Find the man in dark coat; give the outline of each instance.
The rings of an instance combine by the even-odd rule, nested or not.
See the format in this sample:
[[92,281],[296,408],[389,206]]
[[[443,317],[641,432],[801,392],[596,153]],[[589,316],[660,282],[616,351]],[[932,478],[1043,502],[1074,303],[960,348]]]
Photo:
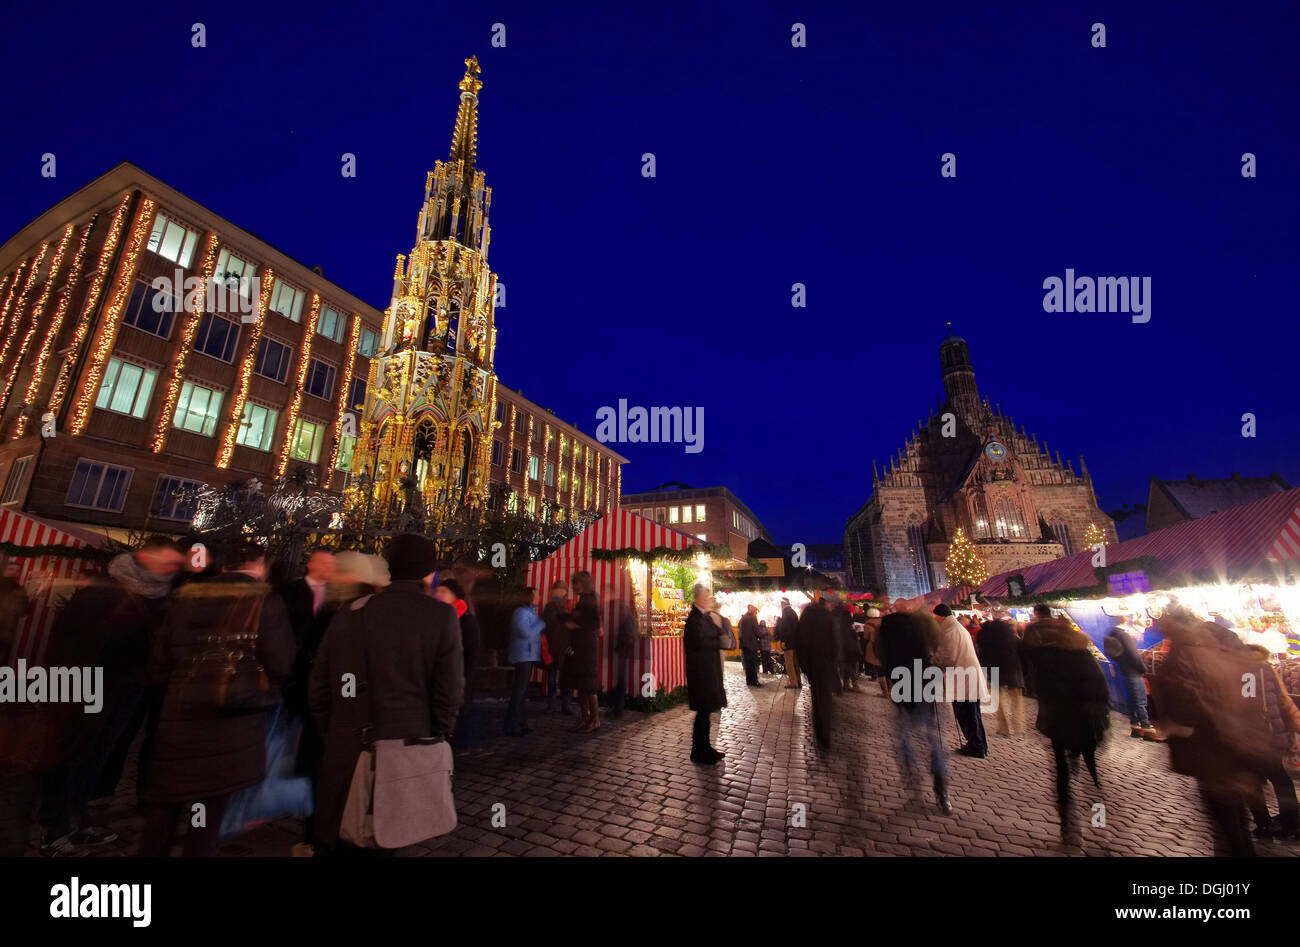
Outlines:
[[[424,537],[408,534],[393,537],[387,553],[392,583],[372,596],[362,597],[335,614],[312,670],[309,702],[324,738],[324,752],[317,785],[316,810],[317,851],[326,854],[358,853],[358,849],[339,840],[339,828],[356,764],[362,749],[362,730],[369,725],[371,740],[445,737],[452,732],[464,699],[464,668],[459,623],[455,609],[431,595],[436,551]],[[342,686],[346,675],[355,675],[355,696]]]
[[146,720],[147,669],[151,648],[166,613],[168,596],[184,558],[173,542],[165,536],[150,536],[138,550],[116,556],[109,564],[107,572],[76,591],[60,613],[52,631],[51,666],[104,667],[104,703],[100,713],[73,720],[75,731],[69,735],[68,758],[43,776],[40,820],[43,828],[43,854],[51,855],[73,854],[81,846],[95,846],[116,840],[116,834],[86,823],[86,807],[91,798],[114,793],[130,745]]
[[568,604],[568,584],[561,579],[552,583],[551,598],[544,608],[541,616],[546,623],[544,632],[552,662],[551,666],[547,671],[547,713],[555,712],[555,697],[559,690],[559,713],[571,714],[569,707],[570,689],[558,686],[571,649],[573,631],[576,626]]
[[578,732],[594,732],[600,728],[598,707],[600,642],[603,635],[599,605],[590,573],[584,570],[574,573],[571,582],[576,599],[572,614],[573,623],[570,654],[560,675],[560,687],[577,689],[583,717],[574,730]]
[[[265,775],[265,713],[228,714],[213,706],[213,695],[190,675],[215,648],[234,651],[251,645],[273,691],[291,672],[294,655],[292,632],[282,600],[264,583],[267,572],[265,551],[251,543],[242,543],[226,554],[223,574],[209,580],[185,585],[177,593],[156,640],[150,664],[150,675],[166,684],[146,782],[139,793],[147,811],[140,844],[141,856],[167,855],[179,817],[184,816],[190,826],[185,836],[185,856],[215,856],[222,818],[232,793],[260,783]],[[195,820],[201,810],[202,825]]]
[[[331,601],[329,585],[335,574],[334,555],[326,550],[317,550],[308,558],[305,576],[277,587],[277,591],[284,603],[294,636],[296,651],[293,670],[285,686],[286,710],[291,717],[303,721],[295,764],[295,773],[315,781],[322,751],[321,737],[308,706],[308,686],[312,664],[338,603]],[[314,845],[314,813],[304,819],[303,845]]]
[[1130,736],[1155,741],[1159,738],[1148,717],[1145,677],[1145,667],[1135,641],[1123,625],[1116,624],[1106,636],[1103,642],[1104,653],[1113,661],[1123,678],[1128,698],[1128,708],[1131,727]]
[[857,691],[857,680],[861,658],[858,635],[854,627],[853,616],[848,603],[837,598],[831,609],[836,637],[839,643],[840,653],[837,677],[837,693],[842,693],[847,690]]
[[796,648],[798,633],[799,617],[791,606],[789,599],[783,598],[781,602],[781,616],[776,625],[774,638],[781,642],[789,681],[786,688],[802,688],[801,674],[796,654]]
[[757,615],[757,606],[751,604],[739,622],[739,644],[742,654],[742,665],[745,673],[747,685],[753,687],[762,686],[758,679],[758,673],[760,642]]
[[984,623],[976,640],[976,647],[979,661],[989,676],[990,686],[996,685],[999,691],[997,718],[999,726],[998,735],[1005,736],[1022,733],[1024,729],[1023,708],[1024,679],[1020,656],[1020,642],[1012,626],[1000,617]]
[[1027,655],[1033,668],[1038,690],[1037,729],[1051,739],[1056,768],[1057,801],[1062,839],[1070,840],[1073,833],[1070,788],[1071,761],[1083,757],[1095,786],[1100,787],[1094,754],[1109,727],[1110,695],[1105,676],[1090,650],[1088,636],[1076,631],[1063,619],[1040,619],[1031,626],[1033,634],[1026,636]]
[[873,648],[882,669],[889,695],[897,710],[897,745],[900,764],[908,790],[915,798],[920,795],[915,756],[917,752],[928,753],[936,801],[945,815],[953,812],[949,795],[949,776],[936,709],[942,696],[942,686],[926,691],[926,674],[943,670],[934,667],[931,660],[938,636],[937,624],[930,613],[894,611],[879,619],[879,629],[873,639]]
[[607,599],[610,603],[613,619],[614,649],[617,671],[610,716],[620,718],[624,713],[629,677],[629,665],[639,634],[637,618],[635,611],[628,602],[618,597],[614,585],[607,585],[605,592]]
[[823,601],[818,600],[809,604],[800,616],[797,635],[800,661],[804,672],[808,678],[811,691],[811,710],[815,737],[821,748],[829,748],[831,740],[834,689],[839,677],[841,643],[837,635],[831,611]]
[[441,581],[433,590],[435,598],[454,609],[458,618],[461,637],[464,686],[463,706],[458,717],[457,729],[453,737],[453,742],[458,749],[472,749],[477,743],[477,720],[473,706],[474,688],[473,683],[476,670],[481,638],[481,630],[476,616],[470,608],[466,592],[458,579],[448,578]]
[[721,617],[715,618],[713,597],[709,588],[701,584],[693,588],[693,606],[686,620],[683,632],[683,647],[689,709],[696,712],[692,733],[691,762],[710,766],[722,760],[725,754],[712,746],[710,736],[711,714],[727,705],[721,660]]

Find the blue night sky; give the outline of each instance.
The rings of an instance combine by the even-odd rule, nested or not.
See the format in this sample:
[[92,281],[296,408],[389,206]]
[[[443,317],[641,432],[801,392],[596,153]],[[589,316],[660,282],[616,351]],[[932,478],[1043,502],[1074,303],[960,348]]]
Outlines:
[[[1295,417],[1297,288],[1300,284],[1300,149],[1298,139],[1300,16],[1294,4],[975,3],[493,4],[254,4],[75,5],[9,2],[0,57],[8,97],[1,165],[0,240],[123,159],[136,164],[383,309],[387,304],[395,253],[410,252],[426,170],[447,154],[465,56],[482,62],[478,156],[493,192],[490,262],[507,288],[495,364],[503,382],[593,434],[603,404],[703,406],[705,450],[688,455],[680,444],[623,445],[625,493],[670,481],[731,487],[783,543],[834,541],[871,490],[871,459],[890,456],[941,393],[937,347],[948,321],[969,341],[981,390],[1065,457],[1086,454],[1103,510],[1146,499],[1148,478],[1280,474],[1300,484],[1300,441]],[[1152,321],[1140,326],[1123,313],[1044,313],[1042,280],[1070,267],[1080,275],[1152,277]],[[940,178],[942,153],[957,155],[957,178]],[[807,24],[808,48],[791,47],[792,23]],[[207,25],[207,49],[190,47],[193,22]],[[57,155],[57,178],[39,176],[42,153]],[[807,285],[807,309],[791,308],[792,283]],[[1242,178],[1242,153],[1257,155],[1258,178]],[[357,154],[357,178],[340,175],[342,153]],[[1092,23],[1106,24],[1107,48],[1091,47]],[[1244,412],[1257,415],[1258,437],[1240,436]],[[506,48],[491,47],[492,24],[506,25]],[[655,153],[657,177],[640,175],[644,152]]]

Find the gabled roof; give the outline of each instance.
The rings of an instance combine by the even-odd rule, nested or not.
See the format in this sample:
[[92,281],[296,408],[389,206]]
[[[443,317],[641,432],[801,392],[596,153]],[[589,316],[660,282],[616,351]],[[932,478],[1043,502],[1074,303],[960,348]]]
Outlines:
[[1281,476],[1275,473],[1268,477],[1256,478],[1243,478],[1236,474],[1229,478],[1203,479],[1190,475],[1185,480],[1162,480],[1152,477],[1151,490],[1161,490],[1186,519],[1196,519],[1246,504],[1288,490],[1289,486]]

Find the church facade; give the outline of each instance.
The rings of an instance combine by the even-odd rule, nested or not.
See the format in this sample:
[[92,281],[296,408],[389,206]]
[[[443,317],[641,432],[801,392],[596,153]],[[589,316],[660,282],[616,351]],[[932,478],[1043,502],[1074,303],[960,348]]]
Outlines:
[[949,545],[959,527],[975,543],[990,575],[1021,568],[1080,551],[1090,523],[1104,532],[1107,542],[1115,541],[1115,525],[1100,509],[1082,456],[1079,472],[1031,434],[979,393],[967,341],[951,333],[939,346],[944,396],[934,413],[917,427],[882,472],[873,460],[873,495],[848,521],[844,539],[846,565],[850,586],[882,593],[886,598],[911,597],[948,586],[945,564]]

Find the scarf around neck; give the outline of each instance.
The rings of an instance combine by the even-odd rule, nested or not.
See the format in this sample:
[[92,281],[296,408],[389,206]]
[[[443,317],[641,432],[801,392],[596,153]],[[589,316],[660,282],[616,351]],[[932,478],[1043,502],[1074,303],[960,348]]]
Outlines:
[[157,576],[139,564],[131,553],[123,553],[113,558],[108,567],[108,575],[121,584],[131,593],[149,599],[163,599],[171,592],[172,576]]

